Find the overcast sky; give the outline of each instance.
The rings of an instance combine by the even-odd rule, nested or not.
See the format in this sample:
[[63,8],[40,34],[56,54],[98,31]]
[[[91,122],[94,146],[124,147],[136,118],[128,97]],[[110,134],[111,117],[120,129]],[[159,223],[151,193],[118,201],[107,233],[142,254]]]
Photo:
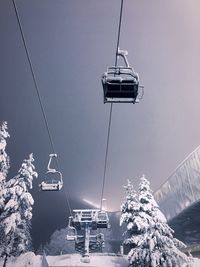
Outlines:
[[[112,210],[118,210],[124,194],[122,186],[129,177],[137,187],[139,177],[144,173],[150,181],[153,190],[159,187],[186,156],[200,144],[199,104],[200,94],[199,88],[200,82],[200,37],[199,33],[200,23],[200,0],[150,0],[124,0],[124,5],[120,43],[120,48],[129,51],[128,61],[139,74],[141,84],[145,86],[145,97],[138,105],[126,104],[114,104],[113,109],[107,172],[104,196],[107,200],[107,206]],[[103,91],[101,83],[101,76],[108,66],[114,65],[120,6],[120,0],[16,0],[28,47],[51,131],[63,174],[65,187],[71,198],[85,198],[96,203],[100,201],[110,103],[103,105]],[[7,119],[11,136],[7,150],[11,159],[10,177],[15,174],[23,160],[30,152],[34,153],[35,163],[39,176],[35,186],[42,181],[48,161],[48,154],[52,153],[29,67],[11,0],[0,0],[0,121]],[[64,202],[64,192],[48,194],[50,203],[59,200]],[[34,197],[38,207],[39,199],[43,204],[43,195],[34,188]]]

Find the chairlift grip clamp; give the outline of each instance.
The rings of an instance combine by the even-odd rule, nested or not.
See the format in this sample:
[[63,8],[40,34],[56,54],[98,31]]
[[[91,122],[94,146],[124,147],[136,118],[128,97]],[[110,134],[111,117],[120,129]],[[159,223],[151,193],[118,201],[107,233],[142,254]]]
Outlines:
[[57,154],[55,153],[53,154],[49,154],[49,157],[57,157]]

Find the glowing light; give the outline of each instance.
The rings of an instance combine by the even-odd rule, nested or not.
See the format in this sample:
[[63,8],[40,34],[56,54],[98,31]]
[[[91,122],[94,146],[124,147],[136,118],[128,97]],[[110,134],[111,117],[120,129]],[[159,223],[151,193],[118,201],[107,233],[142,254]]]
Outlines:
[[[87,199],[83,198],[83,201],[92,206],[95,208],[100,209],[100,205],[97,204]],[[106,206],[106,199],[102,199],[102,205],[103,203],[102,208],[102,210],[108,211],[107,207]]]

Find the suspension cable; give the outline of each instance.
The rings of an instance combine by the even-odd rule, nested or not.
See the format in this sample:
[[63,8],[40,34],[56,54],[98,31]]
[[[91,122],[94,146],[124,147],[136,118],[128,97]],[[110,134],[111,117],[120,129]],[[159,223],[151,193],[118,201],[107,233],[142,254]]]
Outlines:
[[103,199],[105,186],[106,174],[107,167],[108,151],[109,146],[110,134],[111,125],[112,113],[112,108],[113,106],[111,102],[110,108],[109,123],[108,128],[107,141],[106,146],[105,159],[104,166],[103,181],[102,187],[101,200],[100,207],[101,211],[103,207]]
[[[109,121],[108,126],[108,130],[106,146],[105,159],[104,165],[103,180],[101,196],[100,208],[102,211],[103,205],[103,200],[105,187],[106,177],[107,166],[108,156],[109,143],[110,137],[111,124],[112,118],[113,103],[111,103],[110,108]],[[118,52],[120,36],[121,28],[122,17],[123,5],[123,0],[121,0],[120,14],[119,21],[118,31],[117,42],[116,50],[115,61],[115,67],[117,66]]]
[[[25,37],[23,30],[22,25],[17,7],[15,1],[16,0],[12,0],[13,5],[14,7],[15,13],[20,31],[23,43],[28,61],[34,84],[36,91],[37,96],[39,101],[40,109],[41,107],[42,114],[47,132],[49,138],[50,146],[52,150],[53,153],[56,154],[55,152],[55,148],[52,137],[46,114],[45,111],[45,109],[42,102],[42,99],[38,85],[34,71],[33,66],[30,55]],[[69,200],[68,195],[66,191],[64,191],[65,193],[67,204],[70,214],[71,216],[72,214],[72,212]],[[57,168],[60,169],[59,164],[57,157],[56,156],[56,160]]]
[[120,15],[119,21],[118,34],[117,42],[116,51],[115,64],[115,68],[117,65],[118,54],[119,44],[120,39],[121,27],[122,18],[123,4],[123,0],[121,0]]

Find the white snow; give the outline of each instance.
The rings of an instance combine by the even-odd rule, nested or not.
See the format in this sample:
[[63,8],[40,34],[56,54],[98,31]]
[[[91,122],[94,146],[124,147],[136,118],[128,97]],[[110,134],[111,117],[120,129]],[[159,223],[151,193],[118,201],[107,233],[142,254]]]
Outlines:
[[[94,254],[90,255],[90,263],[85,263],[81,262],[81,258],[82,258],[80,254],[64,254],[66,255],[56,256],[47,256],[47,261],[49,265],[49,266],[54,267],[52,266],[66,267],[85,266],[100,267],[104,266],[107,267],[128,267],[128,261],[126,257],[127,256],[120,256],[105,254]],[[32,252],[27,252],[29,253],[22,254],[20,257],[16,258],[9,258],[7,262],[7,267],[42,267],[42,256],[37,255],[37,256]],[[1,258],[0,262],[0,266],[3,266],[3,261]]]
[[8,235],[11,231],[15,231],[16,228],[18,223],[21,221],[21,217],[19,213],[17,212],[12,214],[11,213],[10,217],[6,217],[3,221],[4,229],[5,234]]
[[[103,267],[101,266],[108,267],[128,267],[129,264],[126,256],[119,256],[112,254],[91,254],[90,257],[90,263],[84,263],[80,261],[81,257],[81,255],[77,254],[64,254],[66,255],[56,256],[47,256],[47,259],[48,263],[51,267],[55,266],[66,267],[84,266],[87,267],[91,266],[92,267]],[[5,266],[10,267],[42,267],[42,256],[38,255],[36,256],[33,252],[30,252],[23,254],[17,258],[8,258],[7,265]],[[200,267],[200,259],[194,257],[194,261],[192,267]],[[4,260],[0,259],[0,266],[3,266],[3,261]]]
[[16,199],[10,199],[5,206],[4,209],[7,210],[11,209],[15,209],[15,207],[18,207],[18,201],[17,203]]
[[200,259],[198,258],[194,258],[193,266],[191,267],[199,267],[200,265]]
[[[16,258],[12,257],[8,258],[8,260],[6,266],[7,267],[42,267],[42,256],[36,256],[33,252],[30,252],[23,254]],[[0,266],[3,266],[3,261],[1,258],[0,262]]]
[[103,267],[101,266],[109,267],[113,267],[117,266],[122,267],[126,267],[128,266],[128,262],[127,257],[117,256],[107,254],[91,254],[90,257],[90,263],[87,263],[81,262],[81,255],[77,254],[65,254],[67,255],[59,256],[49,256],[48,255],[47,260],[50,266],[63,266],[67,267],[74,266],[84,266]]

